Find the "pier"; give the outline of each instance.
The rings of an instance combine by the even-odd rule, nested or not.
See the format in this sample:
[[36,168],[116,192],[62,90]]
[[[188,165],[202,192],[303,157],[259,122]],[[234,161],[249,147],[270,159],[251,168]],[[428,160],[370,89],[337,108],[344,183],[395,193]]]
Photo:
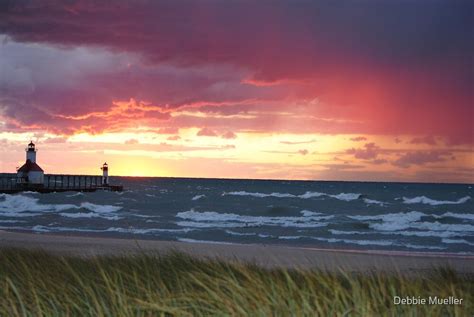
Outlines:
[[16,174],[0,174],[0,193],[9,193],[7,194],[29,191],[44,193],[72,191],[88,192],[92,192],[100,190],[111,191],[122,191],[124,186],[103,184],[103,176],[93,175],[44,174],[44,184],[30,184],[24,179],[18,178]]
[[17,168],[17,173],[0,173],[0,193],[15,193],[28,191],[44,193],[72,191],[87,192],[93,192],[98,190],[111,191],[122,191],[124,186],[118,185],[109,185],[108,164],[105,162],[100,169],[102,170],[102,176],[96,175],[52,174],[45,174],[43,169],[37,164],[36,159],[37,150],[35,145],[31,140],[26,149],[26,161],[21,167]]

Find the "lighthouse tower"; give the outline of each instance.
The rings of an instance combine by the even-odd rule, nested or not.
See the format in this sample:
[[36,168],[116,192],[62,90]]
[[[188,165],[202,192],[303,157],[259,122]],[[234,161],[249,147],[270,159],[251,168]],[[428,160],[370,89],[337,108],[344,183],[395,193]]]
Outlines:
[[17,177],[18,183],[23,183],[35,185],[44,185],[44,172],[42,168],[36,163],[36,151],[35,144],[31,141],[28,145],[26,149],[26,161],[24,165],[20,167],[17,171]]
[[26,149],[25,148],[26,154],[26,160],[30,160],[32,163],[36,163],[36,152],[35,145],[31,140]]
[[102,184],[105,185],[109,186],[108,171],[108,164],[105,162],[101,168],[101,169],[103,172]]

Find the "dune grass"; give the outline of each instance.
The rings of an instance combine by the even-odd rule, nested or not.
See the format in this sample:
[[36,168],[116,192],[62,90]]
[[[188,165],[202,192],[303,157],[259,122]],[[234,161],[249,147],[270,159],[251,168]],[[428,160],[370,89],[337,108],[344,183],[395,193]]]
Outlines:
[[[85,258],[56,256],[42,252],[11,249],[0,250],[0,316],[317,316],[471,316],[473,312],[474,284],[472,277],[460,276],[448,269],[434,270],[430,275],[405,277],[388,273],[358,274],[334,273],[306,270],[266,269],[252,265],[196,259],[182,254],[175,253],[164,256],[141,255],[126,257],[111,257]],[[427,297],[433,294],[442,297],[454,296],[464,299],[462,306],[435,305],[397,306],[393,304],[393,295]]]

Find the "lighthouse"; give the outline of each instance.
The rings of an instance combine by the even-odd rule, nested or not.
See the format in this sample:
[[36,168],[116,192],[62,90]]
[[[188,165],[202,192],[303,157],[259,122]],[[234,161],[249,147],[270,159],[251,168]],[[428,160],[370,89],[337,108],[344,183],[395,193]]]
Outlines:
[[107,186],[109,185],[108,172],[108,164],[105,162],[101,168],[102,172],[103,170],[102,184]]
[[42,168],[36,163],[36,151],[35,144],[31,141],[25,150],[26,152],[26,161],[24,165],[20,167],[17,171],[17,182],[20,183],[32,184],[33,185],[40,186],[44,185],[44,172]]

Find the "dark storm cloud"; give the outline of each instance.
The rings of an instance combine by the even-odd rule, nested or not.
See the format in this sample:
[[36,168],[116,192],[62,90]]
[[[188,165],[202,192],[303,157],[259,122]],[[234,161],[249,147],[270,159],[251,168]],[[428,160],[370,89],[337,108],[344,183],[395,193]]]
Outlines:
[[[41,113],[44,126],[50,119],[54,126],[94,126],[93,116],[88,116],[90,123],[66,118],[98,112],[109,112],[113,107],[113,102],[134,99],[157,105],[156,114],[163,119],[168,118],[160,112],[184,106],[223,108],[229,104],[237,104],[236,111],[251,110],[255,106],[239,105],[244,100],[256,99],[255,107],[262,107],[258,100],[307,100],[323,96],[327,102],[316,107],[326,118],[351,119],[360,124],[333,124],[334,128],[318,130],[319,122],[313,122],[314,132],[330,132],[415,134],[448,136],[452,143],[472,142],[472,98],[474,38],[472,15],[474,1],[418,1],[305,1],[297,0],[227,1],[211,0],[109,1],[5,0],[0,2],[0,33],[19,43],[36,43],[53,52],[29,57],[35,64],[11,69],[0,63],[7,71],[0,76],[1,112],[20,125],[28,122],[28,111],[12,109],[17,102]],[[297,125],[285,125],[278,122],[285,130],[299,129]],[[6,64],[11,64],[11,56],[7,58],[0,52]],[[145,114],[134,117],[152,116],[151,110]],[[340,109],[333,105],[350,105]],[[66,51],[65,56],[55,51]]]

